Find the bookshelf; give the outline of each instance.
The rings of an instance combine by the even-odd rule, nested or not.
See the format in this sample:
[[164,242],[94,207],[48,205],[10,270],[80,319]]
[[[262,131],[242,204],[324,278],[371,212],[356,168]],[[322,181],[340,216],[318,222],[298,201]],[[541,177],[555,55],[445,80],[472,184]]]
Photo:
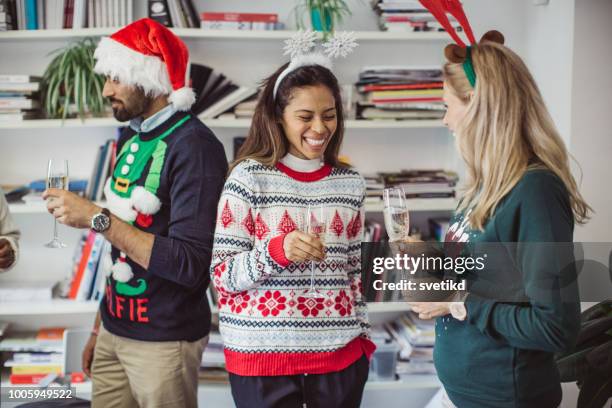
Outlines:
[[[111,118],[92,118],[84,120],[33,120],[0,124],[0,139],[5,153],[0,152],[0,161],[20,171],[4,173],[2,182],[14,184],[41,177],[41,171],[32,167],[47,161],[47,155],[65,154],[71,161],[72,176],[83,178],[88,177],[91,159],[96,147],[115,134],[113,130],[122,124]],[[452,139],[440,120],[369,121],[347,120],[345,140],[346,153],[363,173],[412,167],[437,168],[455,166],[446,150],[453,150]],[[282,54],[282,41],[292,36],[296,31],[243,31],[184,29],[172,29],[189,46],[193,61],[214,67],[244,85],[256,83],[287,59]],[[358,52],[349,59],[336,61],[336,73],[342,84],[354,83],[361,67],[369,65],[439,65],[442,57],[439,49],[449,40],[445,33],[376,32],[376,19],[367,2],[352,0],[354,13],[346,27],[354,31],[359,45]],[[43,203],[11,204],[10,209],[23,230],[22,265],[0,279],[41,279],[47,277],[55,279],[66,275],[72,248],[67,249],[63,254],[46,252],[41,246],[51,231],[51,220]],[[86,37],[108,36],[114,32],[114,27],[100,29],[13,31],[0,33],[0,44],[6,57],[0,64],[0,71],[17,72],[25,65],[35,73],[42,73],[49,59],[48,52],[71,41]],[[0,319],[33,328],[52,324],[73,327],[90,327],[99,303],[57,299],[42,303],[0,303]],[[436,376],[416,375],[397,381],[368,381],[362,406],[422,407],[440,386]],[[219,10],[242,7],[247,11],[266,12],[265,7],[271,7],[290,23],[290,2],[276,0],[267,2],[209,1],[196,0],[198,6]],[[222,118],[203,120],[223,142],[230,158],[232,137],[244,136],[251,120]],[[409,309],[406,303],[373,302],[368,305],[371,322],[375,324],[392,320]],[[233,406],[227,385],[199,384],[199,397],[202,405]],[[409,200],[410,209],[426,216],[430,212],[451,211],[457,206],[454,199]],[[34,143],[39,147],[28,156],[27,164],[9,160],[7,152],[21,153],[25,146]],[[69,243],[76,241],[76,234],[60,226],[60,235]],[[366,211],[376,214],[382,210],[382,202],[367,202]],[[87,398],[92,386],[86,383],[76,387]],[[141,17],[144,2],[135,2],[135,16]],[[244,64],[245,58],[250,58],[250,64]]]

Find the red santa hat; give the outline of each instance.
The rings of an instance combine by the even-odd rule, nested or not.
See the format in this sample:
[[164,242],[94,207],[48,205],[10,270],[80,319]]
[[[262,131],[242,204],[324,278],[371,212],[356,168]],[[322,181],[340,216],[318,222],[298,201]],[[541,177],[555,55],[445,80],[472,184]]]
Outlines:
[[122,84],[140,86],[147,94],[152,96],[169,95],[169,101],[178,110],[184,111],[189,109],[195,101],[195,94],[189,86],[189,54],[186,45],[168,29],[154,20],[147,18],[143,18],[125,27],[108,37],[103,37],[95,50],[94,57],[97,61],[94,68],[95,72],[115,78]]

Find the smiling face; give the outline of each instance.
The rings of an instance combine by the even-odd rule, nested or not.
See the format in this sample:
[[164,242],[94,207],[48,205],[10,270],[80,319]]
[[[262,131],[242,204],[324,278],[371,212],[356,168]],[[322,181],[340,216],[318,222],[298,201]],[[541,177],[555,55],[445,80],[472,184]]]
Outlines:
[[454,135],[461,123],[464,119],[469,105],[455,94],[450,88],[446,81],[444,84],[443,99],[446,106],[446,112],[443,121],[444,125],[448,127]]
[[292,91],[291,98],[283,112],[281,124],[289,143],[289,152],[295,156],[304,159],[322,159],[325,151],[336,130],[338,123],[335,100],[333,94],[326,86],[319,85],[296,88]]

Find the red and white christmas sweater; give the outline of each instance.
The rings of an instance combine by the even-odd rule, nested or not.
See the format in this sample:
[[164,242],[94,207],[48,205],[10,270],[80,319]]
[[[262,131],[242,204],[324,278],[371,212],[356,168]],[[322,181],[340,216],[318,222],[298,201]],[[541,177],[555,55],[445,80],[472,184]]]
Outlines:
[[[368,337],[369,326],[366,305],[361,293],[361,243],[363,238],[365,182],[355,170],[317,164],[315,171],[299,171],[294,169],[311,164],[289,155],[274,167],[265,166],[254,160],[245,160],[234,168],[225,184],[219,204],[211,268],[213,284],[218,293],[219,325],[224,344],[227,370],[234,374],[248,376],[263,376],[328,373],[343,370],[365,354],[369,358],[375,347]],[[327,225],[325,261],[315,264],[315,287],[325,297],[317,299],[301,296],[310,286],[311,262],[292,263],[284,256],[283,243],[285,235],[296,229],[306,232],[308,204],[323,205]],[[283,163],[293,164],[292,168]]]

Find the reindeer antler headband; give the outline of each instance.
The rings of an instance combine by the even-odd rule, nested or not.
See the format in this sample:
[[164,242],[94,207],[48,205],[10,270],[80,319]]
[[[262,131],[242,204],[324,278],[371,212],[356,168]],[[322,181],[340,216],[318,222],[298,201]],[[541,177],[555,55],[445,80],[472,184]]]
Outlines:
[[352,32],[338,32],[326,42],[322,44],[323,51],[319,51],[315,50],[318,36],[316,32],[310,30],[306,31],[301,30],[289,39],[285,40],[284,55],[291,55],[291,61],[287,67],[278,77],[274,85],[273,94],[275,99],[279,86],[289,73],[301,67],[306,66],[319,65],[332,70],[332,58],[346,57],[358,45]]
[[[463,64],[463,68],[468,79],[473,88],[476,83],[476,75],[473,64],[472,57],[472,47],[477,45],[473,32],[462,6],[459,0],[419,0],[422,5],[429,10],[439,23],[440,23],[455,42],[455,44],[449,44],[445,49],[445,56],[450,62]],[[504,37],[499,31],[491,30],[484,34],[480,42],[486,41],[495,42],[500,44],[504,44]],[[460,38],[455,29],[448,20],[447,13],[452,15],[459,23],[465,33],[470,45],[466,45],[464,41]]]

